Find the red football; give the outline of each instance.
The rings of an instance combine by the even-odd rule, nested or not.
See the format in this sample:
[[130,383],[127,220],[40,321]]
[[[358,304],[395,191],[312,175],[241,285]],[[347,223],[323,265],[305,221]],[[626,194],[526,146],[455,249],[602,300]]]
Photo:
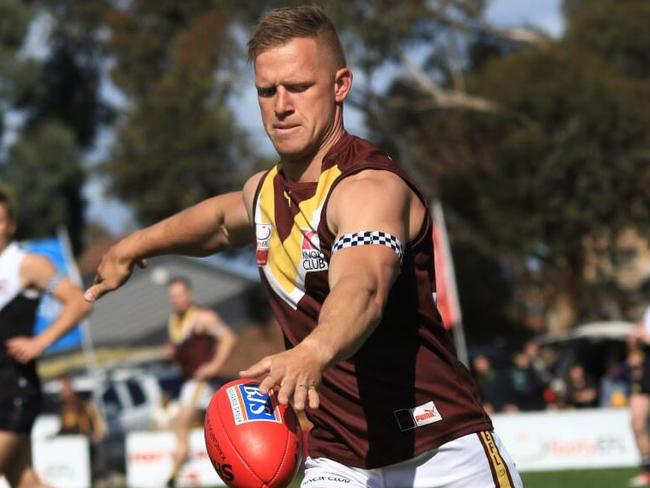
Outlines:
[[299,423],[292,406],[279,404],[274,394],[264,395],[259,392],[258,382],[248,379],[240,379],[225,384],[214,394],[208,407],[204,422],[204,433],[208,455],[215,469],[225,483],[232,488],[280,488],[287,487],[295,476],[302,462],[301,433]]

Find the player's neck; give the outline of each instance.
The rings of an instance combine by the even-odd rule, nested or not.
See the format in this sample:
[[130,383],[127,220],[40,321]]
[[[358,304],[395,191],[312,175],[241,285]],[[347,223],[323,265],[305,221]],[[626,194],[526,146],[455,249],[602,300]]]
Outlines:
[[301,159],[290,161],[283,160],[283,170],[287,179],[297,182],[317,182],[320,176],[323,159],[344,134],[344,128],[342,122],[334,124],[331,131],[324,137],[323,142],[319,145],[315,154]]

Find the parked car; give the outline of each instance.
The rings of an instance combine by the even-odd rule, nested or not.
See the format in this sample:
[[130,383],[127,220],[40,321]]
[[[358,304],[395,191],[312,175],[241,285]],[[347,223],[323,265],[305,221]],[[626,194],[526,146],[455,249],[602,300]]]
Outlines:
[[545,336],[538,339],[540,346],[553,350],[557,359],[552,371],[553,377],[560,383],[567,375],[569,368],[574,364],[578,363],[582,365],[587,375],[594,380],[597,385],[606,373],[609,366],[613,364],[624,365],[627,355],[627,344],[626,339],[634,327],[634,323],[622,321],[604,321],[581,324],[575,327],[565,335],[557,336]]
[[[145,430],[149,428],[154,409],[161,403],[162,389],[156,376],[139,369],[120,369],[109,371],[102,371],[95,375],[85,375],[72,377],[72,385],[75,391],[83,397],[91,399],[98,407],[102,413],[106,422],[110,433],[122,433],[134,430]],[[53,380],[44,383],[45,402],[45,413],[56,413],[60,404],[59,396],[60,384],[59,380]]]

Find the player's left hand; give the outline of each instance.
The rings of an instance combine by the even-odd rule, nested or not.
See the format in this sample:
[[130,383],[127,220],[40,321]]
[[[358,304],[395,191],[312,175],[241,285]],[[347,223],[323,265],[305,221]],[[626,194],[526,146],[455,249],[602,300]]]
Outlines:
[[20,336],[9,339],[5,342],[5,346],[9,355],[19,362],[25,364],[38,357],[42,354],[44,348],[37,339],[36,337],[26,337]]
[[280,403],[286,404],[290,401],[295,409],[299,411],[304,410],[307,401],[310,408],[314,409],[319,407],[319,397],[317,389],[320,383],[325,363],[319,359],[318,351],[313,351],[311,346],[302,343],[284,352],[265,357],[244,371],[240,371],[240,377],[256,379],[260,381],[260,392],[265,394],[272,389],[277,392],[277,397]]

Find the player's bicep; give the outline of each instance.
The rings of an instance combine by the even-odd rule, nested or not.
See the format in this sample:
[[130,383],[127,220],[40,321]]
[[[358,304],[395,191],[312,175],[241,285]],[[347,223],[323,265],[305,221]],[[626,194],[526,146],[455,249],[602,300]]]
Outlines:
[[408,219],[409,191],[401,179],[392,173],[372,171],[369,175],[363,175],[340,184],[333,194],[328,209],[328,222],[336,235],[332,248],[332,256],[330,264],[330,286],[334,285],[344,276],[355,274],[364,276],[372,286],[377,285],[385,289],[389,288],[399,272],[405,244],[408,237]]
[[39,291],[51,294],[54,298],[63,303],[74,301],[83,301],[81,289],[77,286],[68,278],[57,270],[53,263],[43,256],[33,255],[28,255],[24,261],[22,269],[25,285],[38,289]]
[[30,254],[25,257],[21,265],[21,282],[23,287],[28,288],[35,288],[40,291],[50,291],[55,288],[62,275],[58,274],[56,267],[50,260],[41,255]]

